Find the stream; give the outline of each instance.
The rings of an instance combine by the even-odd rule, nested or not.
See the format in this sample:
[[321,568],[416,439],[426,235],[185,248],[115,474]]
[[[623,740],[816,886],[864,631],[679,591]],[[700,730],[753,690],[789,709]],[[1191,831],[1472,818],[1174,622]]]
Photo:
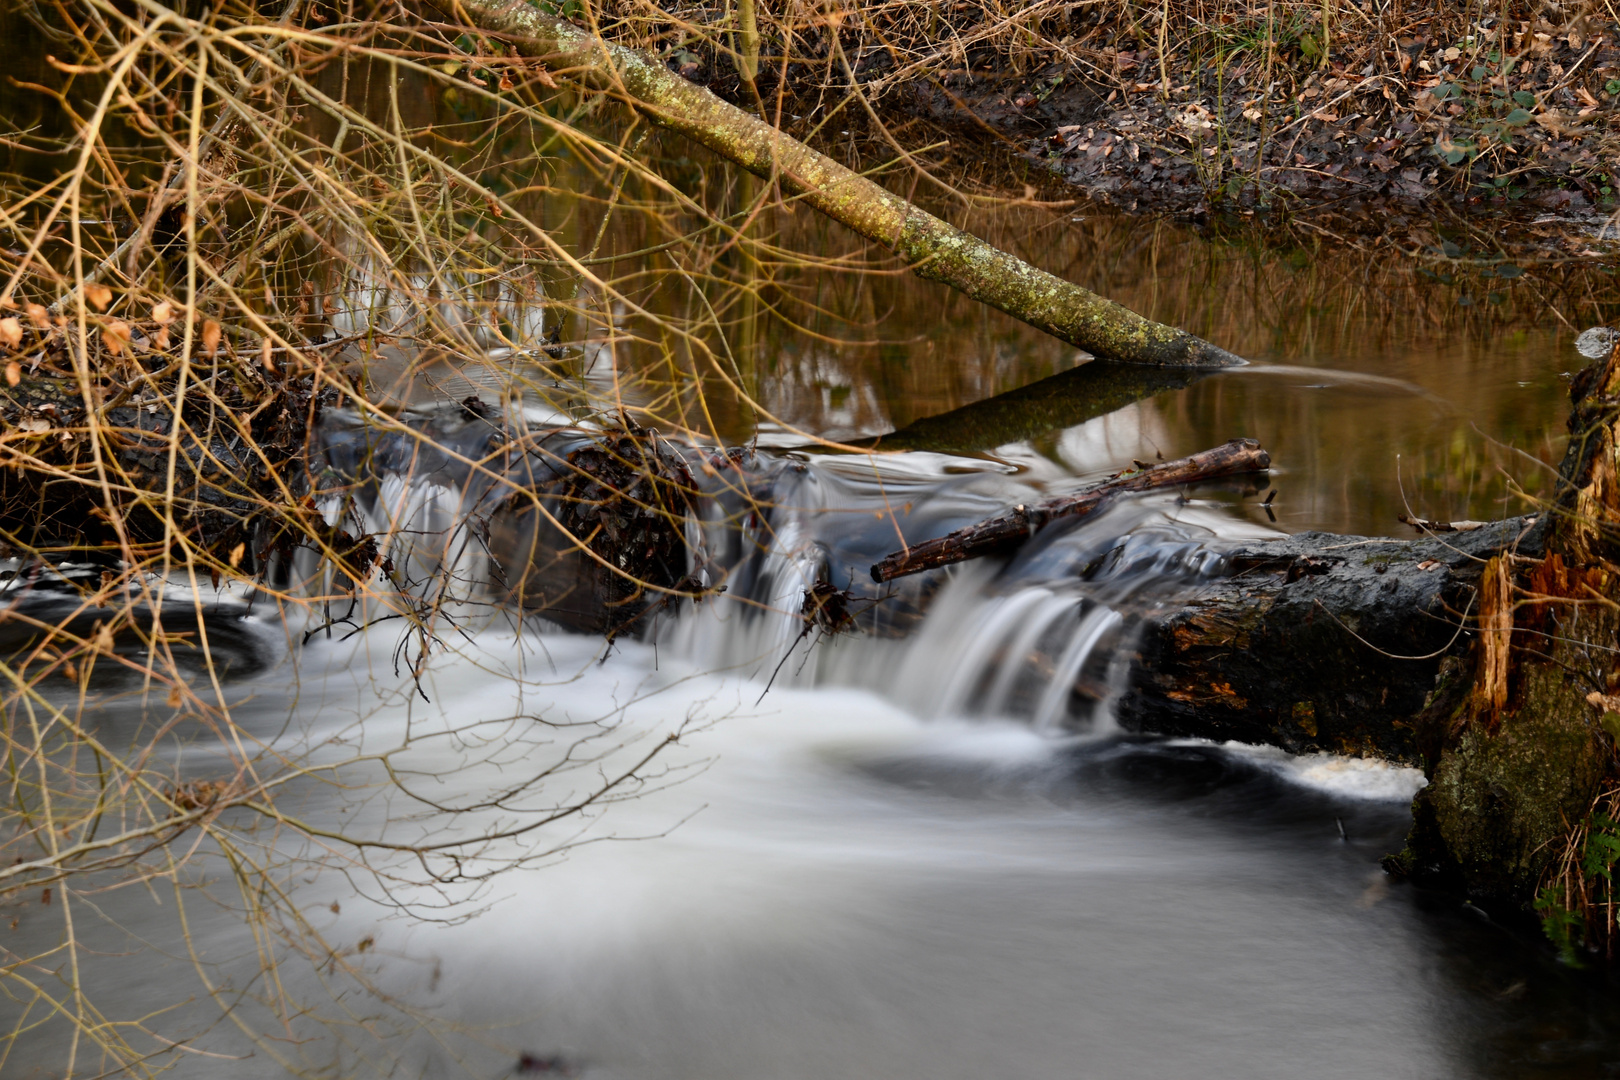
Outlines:
[[[1372,761],[1122,734],[1110,719],[1142,613],[1195,590],[1238,542],[1305,529],[1410,537],[1398,516],[1489,519],[1524,509],[1509,482],[1542,493],[1561,454],[1575,334],[1620,316],[1620,292],[1606,267],[1512,265],[1488,247],[1489,222],[1458,229],[1391,219],[1412,260],[1275,238],[1238,219],[1195,229],[1083,205],[1024,201],[963,212],[975,232],[1154,318],[1184,327],[1255,361],[1100,412],[1076,350],[912,276],[783,271],[798,327],[763,319],[733,358],[753,405],[711,373],[678,372],[664,353],[585,341],[574,392],[621,393],[653,418],[759,446],[772,509],[743,528],[699,515],[689,528],[723,594],[656,614],[647,633],[611,642],[520,617],[481,596],[494,571],[465,537],[482,495],[448,471],[341,452],[361,423],[332,409],[320,434],[333,472],[363,483],[354,521],[401,538],[389,554],[414,582],[454,583],[453,625],[418,671],[401,622],[336,622],[244,586],[168,581],[176,610],[201,610],[225,675],[220,689],[254,761],[322,767],[278,796],[278,809],[321,831],[412,845],[484,834],[459,880],[430,882],[448,866],[242,824],[298,928],[243,889],[211,848],[172,884],[79,889],[72,910],[85,983],[131,1045],[188,1078],[542,1076],[617,1080],[1347,1078],[1585,1078],[1620,1074],[1620,989],[1607,974],[1562,966],[1531,925],[1501,926],[1467,903],[1387,879],[1379,859],[1401,847],[1420,773]],[[1268,484],[1226,483],[1132,498],[1002,560],[959,567],[938,586],[902,582],[892,618],[864,575],[904,531],[914,539],[1234,437],[1258,438],[1275,461]],[[97,1054],[29,1001],[0,997],[0,1031],[17,1032],[0,1073],[21,1078],[99,1075]],[[86,715],[111,745],[137,745],[177,714],[133,679],[108,676],[86,699]],[[797,612],[819,575],[876,607],[874,635],[808,636]],[[390,389],[420,423],[481,438],[453,401],[492,385],[484,371]],[[0,939],[14,956],[43,954],[64,939],[63,903],[45,896],[0,906]],[[207,733],[178,725],[156,743],[180,777],[209,778],[226,765]],[[805,213],[772,222],[783,249],[836,253],[849,239]],[[0,580],[7,609],[49,617],[66,602],[49,575]],[[558,420],[555,397],[517,408],[534,425]],[[650,243],[632,229],[607,241],[628,252]]]
[[[387,1006],[321,983],[304,963],[286,964],[276,993],[328,999],[278,1037],[231,879],[210,873],[190,895],[123,889],[80,905],[80,933],[103,1010],[133,1015],[144,1002],[188,1000],[162,1017],[165,1037],[186,1040],[175,1076],[275,1077],[293,1062],[316,1075],[679,1077],[1596,1076],[1620,1056],[1620,997],[1601,975],[1562,968],[1526,929],[1501,927],[1461,902],[1387,881],[1378,858],[1400,846],[1419,773],[1366,761],[1118,734],[1108,718],[1137,613],[1218,571],[1225,546],[1277,532],[1256,490],[1230,486],[1139,497],[1032,547],[1012,562],[958,570],[906,636],[803,638],[796,613],[806,584],[822,572],[847,587],[894,541],[889,508],[903,504],[907,529],[943,530],[1014,501],[1100,477],[1165,441],[1202,397],[1278,399],[1278,413],[1367,409],[1408,417],[1419,445],[1456,406],[1435,393],[1294,355],[1289,366],[1249,368],[1076,425],[967,456],[921,451],[897,456],[762,454],[773,485],[770,518],[747,543],[711,522],[703,548],[730,589],[612,647],[467,602],[463,637],[414,681],[399,672],[397,628],[299,634],[315,623],[257,598],[211,594],[210,625],[232,630],[228,691],[237,725],[269,755],[334,764],[386,749],[402,783],[446,801],[556,767],[537,799],[559,799],[679,731],[629,798],[483,850],[509,867],[482,887],[429,888],[389,859],[362,868],[339,856],[286,882],[325,944],[358,963]],[[381,454],[360,510],[369,526],[411,537],[393,556],[461,582],[488,578],[488,563],[452,540],[468,514],[468,489],[394,468]],[[282,797],[307,823],[375,836],[431,836],[439,826],[364,764]],[[1322,435],[1314,454],[1281,455],[1274,485],[1322,506],[1346,479]],[[6,1075],[57,1076],[67,1043],[48,1022],[15,1047]],[[152,705],[112,685],[95,711],[105,731],[141,731]],[[23,904],[13,939],[37,949],[62,931],[47,909]],[[237,1019],[274,1035],[252,1046],[198,990],[203,971]],[[207,742],[172,742],[182,775],[211,775]],[[1556,386],[1568,343],[1549,333],[1541,380]],[[1347,524],[1279,501],[1292,526]],[[431,408],[420,414],[451,445],[459,421]],[[338,414],[326,422],[335,462],[353,422]],[[463,815],[461,830],[500,822],[506,808]]]

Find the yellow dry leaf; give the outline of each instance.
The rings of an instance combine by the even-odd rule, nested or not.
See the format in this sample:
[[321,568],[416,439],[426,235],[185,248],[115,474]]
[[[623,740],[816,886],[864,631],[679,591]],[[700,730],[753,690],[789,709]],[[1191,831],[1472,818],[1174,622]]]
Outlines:
[[222,334],[220,325],[215,320],[207,320],[203,323],[201,335],[204,353],[209,356],[213,356],[216,352],[220,343]]
[[234,569],[240,565],[242,558],[245,553],[245,544],[240,542],[233,547],[229,553],[228,560],[230,566]]
[[174,304],[166,300],[154,305],[151,314],[152,320],[160,326],[166,326],[174,320],[175,316]]
[[105,310],[112,301],[112,291],[104,285],[96,284],[87,284],[84,288],[84,294],[87,301],[99,311]]
[[14,348],[21,344],[23,332],[20,321],[14,317],[7,317],[0,320],[0,342],[10,347]]
[[48,331],[51,327],[49,312],[45,307],[36,303],[29,303],[26,308],[27,316],[36,328]]
[[7,385],[13,387],[17,386],[20,382],[21,374],[21,369],[20,364],[14,360],[6,365],[5,372],[5,377]]
[[130,344],[131,332],[129,325],[121,320],[111,320],[102,330],[103,343],[110,354],[117,356]]

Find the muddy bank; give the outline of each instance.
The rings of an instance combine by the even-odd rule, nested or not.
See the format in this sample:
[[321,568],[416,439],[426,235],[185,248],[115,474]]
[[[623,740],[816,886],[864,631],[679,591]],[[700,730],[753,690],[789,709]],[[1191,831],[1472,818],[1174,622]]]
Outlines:
[[915,107],[938,119],[986,125],[1089,196],[1129,208],[1204,211],[1220,206],[1248,209],[1330,203],[1347,210],[1393,205],[1416,209],[1441,203],[1471,207],[1524,206],[1598,224],[1615,210],[1616,91],[1620,91],[1620,27],[1564,32],[1544,21],[1507,26],[1489,19],[1461,39],[1423,22],[1408,27],[1376,54],[1370,48],[1348,62],[1267,65],[1265,57],[1239,48],[1199,65],[1192,56],[1178,57],[1166,88],[1153,53],[1124,43],[1101,51],[1103,64],[1085,72],[1055,64],[1023,78],[985,78],[965,69],[915,93]]
[[651,41],[672,68],[740,103],[759,103],[791,129],[804,120],[827,144],[845,140],[869,118],[852,93],[878,106],[888,148],[915,151],[926,140],[911,124],[938,125],[981,157],[995,143],[1100,200],[1132,210],[1193,213],[1334,207],[1341,210],[1523,207],[1531,217],[1556,214],[1578,235],[1568,253],[1581,254],[1603,237],[1602,223],[1620,207],[1616,155],[1620,147],[1620,24],[1605,10],[1506,5],[1490,13],[1444,2],[1411,9],[1354,6],[1155,5],[1147,11],[1112,4],[1033,6],[1013,15],[972,2],[922,13],[853,13],[774,44],[767,26],[755,86],[742,81],[724,47],[706,44],[699,26],[671,17],[669,36]]

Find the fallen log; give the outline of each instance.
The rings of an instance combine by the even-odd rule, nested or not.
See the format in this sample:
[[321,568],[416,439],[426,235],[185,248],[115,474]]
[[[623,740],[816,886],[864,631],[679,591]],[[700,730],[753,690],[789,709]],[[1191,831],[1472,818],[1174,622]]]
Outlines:
[[1051,520],[1083,518],[1097,511],[1119,495],[1268,470],[1271,457],[1254,439],[1234,439],[1222,446],[1173,461],[1139,467],[1120,474],[1089,490],[1027,506],[1019,505],[1011,511],[890,554],[871,567],[871,577],[879,583],[983,556],[1010,553]]
[[1434,695],[1443,670],[1468,653],[1477,634],[1478,589],[1483,565],[1506,550],[1528,559],[1539,554],[1540,535],[1533,518],[1514,518],[1463,533],[1412,540],[1306,533],[1238,548],[1226,556],[1227,572],[1181,603],[1147,614],[1139,634],[1130,688],[1115,702],[1115,718],[1125,730],[1275,745],[1293,752],[1323,751],[1375,757],[1421,767],[1443,749],[1415,721]]
[[1130,363],[1215,368],[1243,363],[1239,357],[1182,330],[1157,323],[1022,260],[964,232],[800,142],[770,124],[672,72],[655,57],[608,42],[524,0],[460,0],[452,8],[484,32],[507,39],[520,53],[543,60],[552,71],[587,89],[618,97],[659,125],[695,141],[759,177],[780,183],[819,211],[899,255],[918,276],[939,281],[1098,357]]

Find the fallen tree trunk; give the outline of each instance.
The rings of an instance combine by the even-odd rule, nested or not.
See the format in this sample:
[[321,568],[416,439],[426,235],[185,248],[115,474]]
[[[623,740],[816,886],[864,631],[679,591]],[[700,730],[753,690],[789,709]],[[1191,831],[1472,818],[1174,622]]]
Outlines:
[[1243,362],[1238,357],[1185,331],[1151,321],[1122,306],[1035,267],[955,227],[667,69],[657,58],[612,44],[523,0],[459,0],[454,9],[483,31],[508,39],[522,54],[543,60],[553,71],[591,89],[619,97],[659,125],[699,143],[761,178],[779,182],[820,212],[895,252],[921,277],[942,282],[1096,356],[1129,363],[1222,368]]
[[1372,756],[1420,767],[1443,749],[1432,739],[1426,743],[1416,719],[1431,702],[1446,667],[1468,653],[1476,636],[1477,594],[1485,561],[1508,550],[1530,559],[1540,551],[1534,520],[1519,518],[1463,533],[1412,541],[1310,533],[1244,546],[1227,555],[1228,575],[1209,583],[1190,600],[1147,615],[1139,638],[1131,688],[1116,701],[1116,718],[1128,730],[1275,745],[1294,752],[1324,751]]
[[1009,553],[1051,520],[1083,518],[1095,512],[1121,493],[1138,492],[1269,470],[1270,455],[1253,439],[1235,439],[1219,447],[1184,458],[1130,470],[1084,492],[1022,507],[887,555],[871,568],[871,577],[879,583],[978,557]]

